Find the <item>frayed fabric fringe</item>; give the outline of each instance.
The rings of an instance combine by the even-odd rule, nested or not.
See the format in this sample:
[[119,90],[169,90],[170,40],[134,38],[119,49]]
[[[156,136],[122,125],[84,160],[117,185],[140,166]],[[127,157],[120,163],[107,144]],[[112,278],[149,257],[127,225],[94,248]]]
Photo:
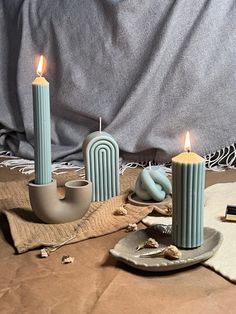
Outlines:
[[[34,173],[34,161],[32,160],[23,159],[18,157],[12,156],[10,152],[6,152],[8,154],[4,152],[0,152],[0,157],[6,157],[8,156],[12,158],[5,160],[4,160],[0,162],[0,167],[8,167],[11,169],[17,169],[22,173],[28,175],[30,175]],[[68,162],[62,162],[60,163],[52,163],[52,172],[57,175],[66,173],[67,171],[65,170],[73,170],[77,171],[84,170],[84,167],[80,167]],[[119,172],[122,176],[127,169],[140,167],[144,168],[150,165],[155,165],[154,161],[153,163],[147,162],[131,162],[123,161],[120,157],[119,166]],[[162,164],[162,165],[158,164],[158,166],[162,167],[166,172],[167,173],[171,174],[171,168],[166,164],[167,165]]]
[[[11,159],[4,160],[0,162],[0,167],[8,167],[11,169],[18,169],[19,171],[20,172],[24,174],[29,175],[34,173],[34,161],[32,160],[23,159],[11,156]],[[59,163],[52,163],[52,172],[56,175],[58,175],[63,174],[67,172],[66,170],[72,170],[79,171],[84,169],[84,167],[82,167],[76,166],[71,163],[67,162],[63,162]],[[0,156],[6,157],[6,155],[2,155]]]
[[155,163],[154,161],[144,162],[132,162],[122,161],[121,159],[120,164],[120,173],[122,176],[127,169],[140,167],[144,168],[156,165],[164,169],[167,174],[171,174],[171,167],[170,169],[171,163],[161,164]]
[[[206,168],[207,170],[211,170],[217,172],[225,171],[225,169],[236,169],[236,143],[233,144],[222,149],[217,150],[215,153],[207,154],[204,158],[206,161]],[[126,169],[131,168],[135,168],[139,166],[143,167],[144,168],[149,166],[150,165],[155,165],[159,166],[164,169],[167,174],[171,175],[171,162],[162,164],[157,163],[154,161],[150,162],[128,162],[122,161],[121,163],[120,170],[120,174],[121,172],[122,176]]]
[[[214,153],[204,156],[206,163],[206,169],[219,172],[224,170],[228,168],[232,169],[236,169],[236,143],[221,149],[220,149]],[[18,157],[13,156],[11,152],[7,151],[0,151],[0,157],[5,157],[9,156],[11,159],[4,160],[0,163],[0,167],[10,167],[10,169],[17,169],[24,174],[30,174],[34,173],[34,161],[32,160],[22,159]],[[171,162],[163,164],[159,164],[154,161],[138,162],[130,161],[124,161],[121,157],[120,159],[119,171],[122,176],[127,169],[140,167],[144,168],[153,165],[157,165],[165,170],[166,173],[170,175],[171,173]],[[63,162],[59,163],[52,163],[52,172],[55,174],[62,174],[68,172],[65,170],[73,170],[77,171],[84,170],[84,167],[80,167],[73,164],[69,162]]]
[[18,158],[19,157],[14,157],[10,151],[0,151],[0,157],[3,157],[10,156],[14,158]]
[[236,169],[236,143],[219,150],[212,154],[209,154],[204,157],[206,161],[206,168],[210,170],[217,171],[223,171],[228,168],[229,169]]

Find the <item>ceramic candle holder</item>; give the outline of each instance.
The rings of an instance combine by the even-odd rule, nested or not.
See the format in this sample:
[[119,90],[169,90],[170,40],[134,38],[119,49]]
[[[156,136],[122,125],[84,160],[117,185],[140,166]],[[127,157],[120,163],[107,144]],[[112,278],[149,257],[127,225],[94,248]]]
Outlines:
[[65,185],[65,195],[64,199],[60,200],[58,199],[57,190],[57,185],[55,179],[51,183],[38,185],[31,181],[29,184],[29,191],[30,201],[32,209],[38,218],[44,222],[52,224],[59,223],[64,223],[76,220],[82,218],[87,211],[90,205],[92,197],[92,183],[86,180],[76,180],[68,181]]

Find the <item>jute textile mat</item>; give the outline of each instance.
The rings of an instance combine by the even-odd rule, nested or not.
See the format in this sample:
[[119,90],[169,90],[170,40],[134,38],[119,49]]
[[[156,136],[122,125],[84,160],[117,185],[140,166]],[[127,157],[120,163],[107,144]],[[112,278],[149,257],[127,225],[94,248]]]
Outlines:
[[[123,228],[126,228],[129,223],[136,223],[152,211],[152,206],[141,207],[127,203],[127,196],[130,190],[134,185],[137,176],[138,170],[134,171],[129,171],[129,174],[124,174],[121,178],[121,195],[112,198],[104,202],[92,202],[88,211],[82,219],[70,223],[58,224],[45,224],[40,221],[31,210],[30,205],[28,191],[28,180],[0,183],[0,209],[6,214],[9,224],[11,233],[15,247],[18,253],[22,253],[35,248],[42,247],[53,247],[59,245],[65,241],[72,239],[67,243],[72,243],[94,237],[100,236],[111,233]],[[128,213],[124,216],[117,216],[113,214],[115,210],[124,205]],[[63,197],[64,189],[58,189],[59,197]]]

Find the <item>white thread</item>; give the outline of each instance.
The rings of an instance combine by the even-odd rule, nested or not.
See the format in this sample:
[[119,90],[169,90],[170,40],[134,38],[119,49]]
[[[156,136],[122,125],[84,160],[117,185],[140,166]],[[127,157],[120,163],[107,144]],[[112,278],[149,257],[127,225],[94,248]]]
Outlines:
[[[22,159],[15,157],[14,159],[2,160],[4,161],[0,162],[0,167],[8,167],[12,170],[13,169],[19,168],[19,172],[23,174],[30,174],[34,173],[34,162],[35,161],[31,160]],[[74,169],[75,171],[79,171],[84,169],[84,166],[80,167],[68,162],[62,162],[60,163],[52,163],[52,173],[56,174],[57,175],[67,173],[64,171],[60,171],[63,170],[69,170]]]
[[221,171],[225,171],[225,168],[236,169],[236,143],[221,149],[212,154],[209,154],[204,157],[206,161],[206,168],[215,171],[219,172]]
[[139,166],[143,168],[150,167],[150,163],[152,165],[158,166],[164,170],[167,174],[171,175],[172,173],[172,171],[170,167],[170,163],[163,164],[159,164],[154,162],[148,161],[150,162],[144,161],[146,162],[126,162],[121,160],[123,159],[120,159],[120,171],[119,171],[122,176],[126,170],[130,168],[135,168],[139,167]]
[[134,162],[123,162],[122,160],[122,164],[121,162],[119,172],[122,176],[126,170],[130,168],[137,168],[139,166],[143,168],[146,166],[142,163]]
[[[206,169],[219,172],[223,171],[227,168],[236,169],[236,143],[231,145],[224,148],[220,149],[214,153],[208,154],[204,157],[206,161]],[[0,167],[10,167],[10,169],[14,169],[19,168],[19,171],[24,174],[30,174],[34,173],[34,161],[30,160],[22,159],[18,157],[12,155],[11,151],[0,151],[0,157],[6,157],[10,155],[11,159],[4,160],[0,163]],[[171,175],[171,163],[160,164],[153,162],[124,162],[120,157],[120,163],[119,172],[122,176],[126,170],[130,168],[135,168],[140,167],[144,168],[150,165],[148,164],[157,165],[163,169],[164,169],[167,174]],[[74,169],[75,171],[79,171],[85,169],[82,167],[76,166],[69,162],[63,162],[59,163],[52,163],[52,172],[55,174],[62,174],[67,172],[60,170],[65,170]]]
[[[0,151],[0,157],[12,156],[12,153],[9,151]],[[17,158],[16,156],[15,158]],[[13,156],[13,158],[14,158],[14,157]]]
[[99,131],[101,134],[102,130],[102,119],[103,118],[99,117]]

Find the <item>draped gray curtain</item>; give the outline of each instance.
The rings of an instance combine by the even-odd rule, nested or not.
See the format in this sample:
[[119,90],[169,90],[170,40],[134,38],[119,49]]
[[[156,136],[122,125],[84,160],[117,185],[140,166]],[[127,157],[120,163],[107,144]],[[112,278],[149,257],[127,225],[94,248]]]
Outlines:
[[193,150],[202,155],[208,154],[236,142],[236,2],[232,0],[165,0],[115,0],[0,0],[0,150],[9,150],[18,156],[33,159],[33,121],[31,84],[36,75],[35,68],[36,55],[43,54],[47,59],[47,69],[45,76],[50,83],[51,104],[52,155],[54,161],[82,161],[82,143],[87,134],[98,129],[98,118],[102,117],[103,129],[111,134],[116,140],[125,159],[167,161],[174,155],[182,151],[183,137],[188,129],[191,133]]

